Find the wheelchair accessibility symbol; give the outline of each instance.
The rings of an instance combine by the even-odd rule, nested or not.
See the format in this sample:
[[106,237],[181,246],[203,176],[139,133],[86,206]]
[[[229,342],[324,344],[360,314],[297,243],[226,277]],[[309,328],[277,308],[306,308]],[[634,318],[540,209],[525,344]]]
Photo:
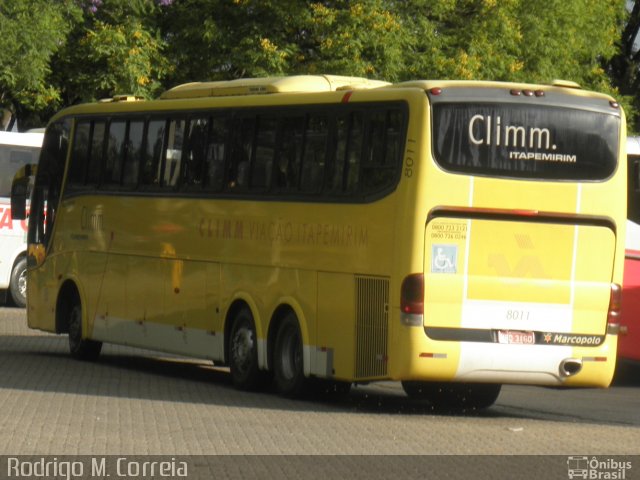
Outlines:
[[456,273],[457,257],[457,253],[458,249],[457,245],[452,245],[434,244],[432,246],[432,250],[431,273]]

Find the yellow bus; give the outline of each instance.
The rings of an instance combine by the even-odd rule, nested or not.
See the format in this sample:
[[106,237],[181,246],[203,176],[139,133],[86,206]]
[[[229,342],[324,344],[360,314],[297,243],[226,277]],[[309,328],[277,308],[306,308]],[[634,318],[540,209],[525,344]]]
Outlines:
[[[618,313],[623,270],[626,198],[625,119],[616,100],[563,81],[545,85],[458,81],[414,81],[397,84],[339,76],[296,76],[185,84],[149,102],[126,96],[69,108],[56,115],[48,126],[31,199],[28,238],[28,324],[32,328],[69,335],[71,355],[95,360],[104,341],[208,359],[228,367],[235,386],[255,390],[271,381],[283,395],[298,395],[311,384],[329,384],[345,392],[351,384],[382,380],[399,380],[408,394],[448,408],[483,408],[495,402],[502,384],[606,387],[615,368]],[[23,187],[29,172],[23,169],[14,180],[14,215],[25,215]]]

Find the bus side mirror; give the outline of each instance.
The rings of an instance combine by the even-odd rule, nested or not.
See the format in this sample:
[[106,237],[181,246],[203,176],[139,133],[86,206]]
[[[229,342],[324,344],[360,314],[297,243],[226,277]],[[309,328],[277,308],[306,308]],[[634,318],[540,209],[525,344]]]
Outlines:
[[28,164],[21,168],[17,171],[12,182],[11,191],[11,216],[13,220],[24,220],[27,218],[26,211],[26,206],[29,195],[29,189],[30,177],[35,174],[35,166]]

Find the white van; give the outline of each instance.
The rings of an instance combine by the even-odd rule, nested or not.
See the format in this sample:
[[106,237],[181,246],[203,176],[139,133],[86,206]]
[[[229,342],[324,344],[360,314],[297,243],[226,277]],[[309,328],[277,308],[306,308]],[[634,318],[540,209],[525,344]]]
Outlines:
[[4,304],[9,297],[15,305],[22,307],[26,306],[26,241],[27,221],[12,220],[10,202],[11,186],[13,178],[17,170],[27,164],[37,164],[38,159],[44,136],[44,132],[28,132],[24,133],[0,131],[0,299]]

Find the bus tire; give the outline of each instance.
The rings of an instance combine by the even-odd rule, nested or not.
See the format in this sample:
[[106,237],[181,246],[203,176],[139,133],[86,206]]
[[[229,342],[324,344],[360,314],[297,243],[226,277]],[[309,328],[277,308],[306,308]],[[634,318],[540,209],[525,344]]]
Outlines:
[[82,307],[79,301],[75,301],[68,312],[69,342],[69,347],[71,356],[76,359],[88,361],[95,361],[98,357],[101,351],[102,346],[102,342],[92,340],[83,338],[82,325]]
[[24,256],[16,261],[11,273],[9,290],[10,290],[11,299],[16,306],[21,307],[26,307],[27,283],[27,261]]
[[278,330],[274,347],[273,365],[275,386],[278,392],[283,395],[293,397],[301,396],[305,392],[307,385],[307,380],[304,374],[304,367],[302,338],[297,318],[291,311],[283,320]]
[[263,387],[266,382],[266,373],[259,369],[257,349],[257,336],[252,315],[250,311],[247,307],[242,307],[237,313],[233,322],[231,334],[229,340],[229,362],[232,381],[235,387],[242,390],[254,391]]
[[405,392],[409,397],[426,400],[437,410],[449,409],[456,410],[475,410],[488,408],[494,404],[498,397],[502,386],[498,384],[488,384],[436,382],[403,381],[402,386]]

